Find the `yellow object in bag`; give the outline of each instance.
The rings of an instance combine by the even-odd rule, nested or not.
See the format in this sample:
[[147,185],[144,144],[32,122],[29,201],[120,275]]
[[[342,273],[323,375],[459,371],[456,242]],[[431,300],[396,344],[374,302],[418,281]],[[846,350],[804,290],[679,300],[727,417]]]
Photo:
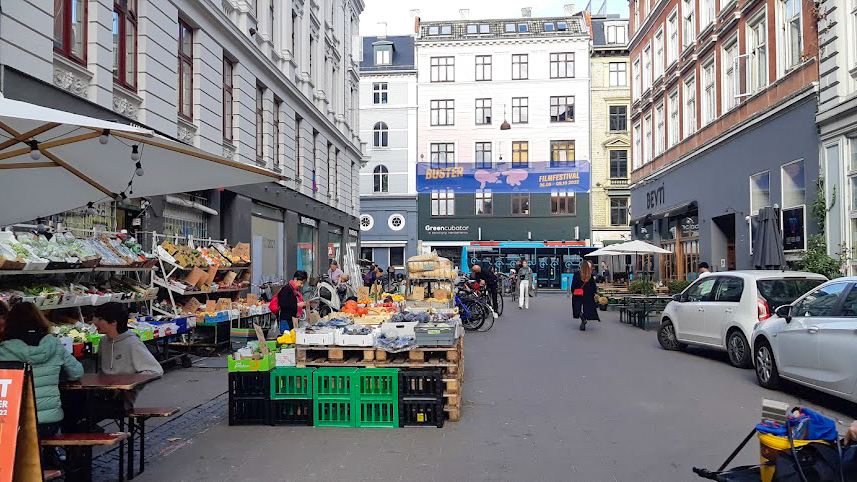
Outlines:
[[295,329],[293,329],[285,333],[276,339],[278,344],[294,344],[296,339]]

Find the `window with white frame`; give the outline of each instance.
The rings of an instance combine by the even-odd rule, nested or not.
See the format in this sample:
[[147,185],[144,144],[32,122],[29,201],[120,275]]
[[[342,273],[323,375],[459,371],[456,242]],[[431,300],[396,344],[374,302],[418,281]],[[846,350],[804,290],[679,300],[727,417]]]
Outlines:
[[555,190],[551,192],[551,214],[576,214],[575,192],[566,190],[562,190]]
[[388,85],[385,81],[380,83],[373,83],[373,104],[387,104],[388,100]]
[[682,38],[683,48],[694,44],[696,37],[695,8],[695,0],[683,0],[682,5]]
[[801,15],[801,0],[780,0],[781,19],[780,32],[778,40],[778,48],[781,53],[782,65],[786,71],[798,64],[801,60],[802,48]]
[[608,44],[625,44],[627,41],[626,29],[625,25],[609,25],[606,27],[607,41]]
[[384,193],[389,192],[389,172],[387,168],[383,165],[379,165],[374,168],[373,173],[373,192],[378,193]]
[[696,84],[694,76],[686,79],[684,84],[683,101],[684,105],[683,114],[683,119],[684,123],[683,128],[683,137],[686,138],[695,132],[697,128],[697,121]]
[[679,115],[679,103],[678,88],[669,94],[668,103],[668,116],[669,116],[667,132],[667,147],[671,147],[677,144],[679,137],[679,124],[680,120]]
[[652,126],[652,117],[650,113],[644,117],[643,127],[644,145],[644,164],[651,162],[653,157]]
[[667,20],[666,27],[666,40],[667,44],[666,57],[666,64],[670,65],[677,60],[678,56],[678,12],[676,8],[670,15]]
[[643,53],[642,92],[644,92],[650,88],[652,84],[652,51],[651,44],[649,44],[644,48]]
[[624,105],[620,106],[609,106],[609,123],[608,127],[611,132],[622,132],[627,131],[627,106]]
[[721,54],[723,78],[722,82],[723,100],[723,111],[726,112],[737,106],[738,101],[736,85],[737,79],[736,66],[736,62],[738,51],[737,37],[725,45]]
[[655,156],[662,154],[665,149],[665,111],[664,104],[662,103],[655,108],[655,129],[654,134],[655,138],[654,153]]
[[373,127],[373,147],[388,147],[388,127],[386,123],[382,122],[377,122]]
[[641,88],[641,70],[640,57],[638,56],[634,61],[632,67],[633,80],[632,89],[632,97],[635,102],[639,98],[642,91]]
[[391,65],[391,57],[392,51],[388,48],[376,48],[375,53],[375,65]]
[[770,171],[764,171],[750,176],[750,215],[755,217],[760,209],[771,205],[770,194]]
[[658,79],[662,77],[664,70],[664,47],[663,28],[661,28],[655,33],[654,40],[654,56],[653,75],[654,79]]
[[747,74],[748,76],[748,90],[752,93],[759,92],[767,86],[768,80],[768,62],[766,18],[764,12],[763,14],[748,22],[747,42],[748,62]]
[[609,86],[627,86],[627,71],[626,73],[627,65],[625,62],[610,62],[608,67],[609,71]]
[[455,197],[454,190],[450,188],[445,189],[435,190],[431,190],[431,212],[432,216],[455,216]]
[[450,126],[455,124],[455,113],[454,100],[432,100],[430,103],[430,126]]
[[[850,0],[849,11],[849,25],[852,36],[850,47],[852,50],[851,61],[849,67],[853,66],[857,61],[857,1],[853,0]],[[851,241],[857,243],[857,238]]]
[[707,27],[714,21],[715,15],[714,4],[714,0],[700,0],[700,27],[703,31]]
[[805,175],[804,160],[802,159],[781,166],[782,192],[782,208],[790,208],[806,204],[806,180]]
[[641,123],[637,122],[633,128],[633,136],[634,148],[632,153],[633,157],[633,161],[634,169],[638,169],[641,165],[642,143]]
[[702,64],[701,73],[701,85],[703,97],[701,107],[701,125],[706,125],[713,121],[716,117],[716,87],[715,76],[716,68],[713,55]]

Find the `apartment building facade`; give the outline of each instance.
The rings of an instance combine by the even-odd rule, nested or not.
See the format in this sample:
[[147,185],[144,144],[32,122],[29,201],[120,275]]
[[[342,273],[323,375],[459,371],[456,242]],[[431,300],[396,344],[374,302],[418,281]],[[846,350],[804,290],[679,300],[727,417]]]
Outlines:
[[591,55],[591,94],[592,116],[591,126],[592,148],[592,176],[591,181],[592,217],[592,244],[597,247],[630,240],[629,221],[630,201],[629,180],[630,155],[631,151],[629,118],[630,112],[630,72],[628,42],[628,20],[616,15],[591,15],[592,50]]
[[630,3],[631,15],[632,152],[631,195],[632,231],[635,238],[649,240],[676,254],[643,261],[635,268],[642,274],[659,274],[664,279],[694,279],[699,263],[705,260],[717,270],[752,268],[752,237],[759,208],[776,205],[782,211],[787,259],[806,247],[806,236],[818,229],[807,209],[817,193],[814,182],[818,175],[818,135],[814,125],[817,99],[818,63],[818,38],[813,2],[806,0],[634,0]]
[[[359,59],[352,55],[362,0],[226,0],[217,3],[186,0],[55,0],[51,2],[19,1],[3,9],[0,48],[3,96],[81,114],[143,126],[216,155],[268,168],[289,177],[288,181],[158,197],[142,218],[142,227],[129,223],[139,209],[139,199],[122,205],[101,206],[112,227],[251,242],[255,253],[277,262],[254,264],[254,280],[282,277],[300,268],[315,274],[327,269],[328,258],[341,259],[346,242],[358,248],[359,170],[362,157],[358,125]],[[60,216],[61,220],[77,219],[87,228],[86,216]],[[193,176],[193,172],[176,172],[176,176]]]
[[417,122],[417,74],[414,55],[414,36],[409,36],[363,37],[363,55],[360,71],[361,76],[360,107],[361,112],[360,136],[368,141],[367,153],[370,157],[360,173],[360,201],[361,257],[385,267],[391,266],[404,271],[406,258],[417,254],[418,247],[417,228],[416,178]]
[[[589,34],[586,22],[566,7],[565,17],[531,18],[525,8],[521,18],[482,20],[420,21],[416,41],[419,98],[417,186],[418,197],[419,235],[423,249],[436,249],[465,267],[480,258],[492,257],[500,269],[507,272],[509,260],[500,260],[502,242],[515,242],[515,249],[527,250],[529,261],[534,263],[548,240],[582,246],[590,245],[589,172],[590,151]],[[464,247],[478,245],[480,255],[464,261]],[[547,262],[557,274],[565,269],[555,257]]]
[[820,138],[821,174],[828,211],[825,226],[826,240],[829,254],[839,258],[843,249],[848,253],[847,273],[853,276],[856,272],[854,249],[857,244],[857,95],[857,47],[857,18],[854,14],[854,4],[843,0],[822,0],[818,6],[819,45],[821,45],[819,102],[817,118]]

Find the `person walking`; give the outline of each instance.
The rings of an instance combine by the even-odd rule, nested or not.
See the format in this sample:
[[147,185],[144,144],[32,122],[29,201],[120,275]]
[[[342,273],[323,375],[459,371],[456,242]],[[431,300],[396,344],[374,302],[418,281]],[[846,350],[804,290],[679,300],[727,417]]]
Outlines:
[[572,282],[572,308],[574,317],[581,320],[580,330],[585,331],[587,321],[594,320],[600,321],[597,311],[597,306],[595,298],[597,290],[597,286],[593,276],[593,267],[591,262],[587,260],[582,263],[578,272],[574,274]]
[[519,309],[529,309],[529,294],[532,275],[532,271],[528,264],[521,260],[517,264],[518,285],[519,301],[518,299]]
[[605,261],[602,261],[601,264],[602,269],[601,269],[604,280],[604,282],[609,283],[613,282],[612,281],[611,277],[611,273],[607,264]]
[[290,282],[281,288],[277,295],[279,309],[280,331],[281,334],[296,328],[298,318],[300,318],[306,306],[301,293],[301,288],[308,278],[307,271],[299,270],[294,273],[293,278]]

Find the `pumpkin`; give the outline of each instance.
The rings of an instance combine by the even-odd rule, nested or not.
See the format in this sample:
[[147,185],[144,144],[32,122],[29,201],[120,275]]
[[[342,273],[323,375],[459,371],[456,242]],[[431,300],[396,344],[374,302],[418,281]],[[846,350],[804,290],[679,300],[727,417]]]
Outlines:
[[364,308],[358,308],[357,310],[357,314],[361,316],[367,315],[369,313],[368,309]]

